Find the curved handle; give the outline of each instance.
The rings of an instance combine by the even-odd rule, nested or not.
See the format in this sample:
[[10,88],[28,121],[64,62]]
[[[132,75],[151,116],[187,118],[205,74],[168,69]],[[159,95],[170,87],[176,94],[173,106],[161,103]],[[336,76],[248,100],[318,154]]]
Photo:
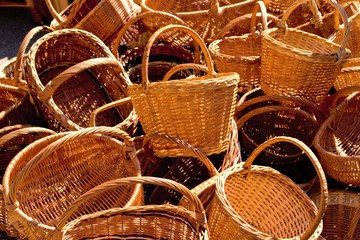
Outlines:
[[328,191],[326,177],[321,165],[319,161],[316,156],[308,146],[299,140],[295,138],[289,137],[275,137],[266,141],[254,150],[248,158],[243,167],[248,170],[251,175],[251,166],[256,157],[264,150],[270,145],[279,142],[288,142],[293,144],[297,146],[304,151],[311,161],[316,171],[320,181],[320,194],[321,192],[320,200],[320,204],[318,212],[314,220],[308,229],[300,237],[301,240],[309,239],[313,234],[322,220],[323,216],[325,213],[328,200]]
[[[339,30],[340,28],[340,20],[339,16],[340,14],[338,10],[339,9],[335,9],[334,14],[334,28],[335,30]],[[356,0],[342,0],[341,2],[340,0],[340,5],[343,6],[348,3],[355,2],[359,2]],[[357,12],[356,14],[358,14]]]
[[49,11],[52,16],[58,23],[61,27],[61,28],[65,28],[63,26],[64,22],[61,20],[62,18],[60,15],[55,9],[52,4],[51,0],[45,0],[45,2]]
[[108,58],[95,58],[93,59],[89,59],[72,66],[62,72],[48,83],[42,91],[38,93],[38,97],[40,101],[47,101],[52,98],[52,96],[58,87],[66,81],[77,74],[93,67],[106,65],[110,65],[114,67],[115,72],[121,76],[128,83],[126,84],[132,85],[126,74],[123,74],[125,71],[120,63],[116,59]]
[[168,71],[163,78],[163,81],[168,81],[172,76],[174,74],[177,72],[184,70],[192,69],[193,70],[198,70],[203,72],[208,73],[208,68],[205,66],[193,63],[186,63],[184,64],[179,64],[175,66]]
[[8,133],[0,137],[0,145],[8,142],[16,137],[23,136],[25,136],[32,133],[37,133],[49,135],[57,134],[54,131],[46,128],[38,127],[34,127],[30,126],[28,127],[27,127],[15,130]]
[[20,184],[25,178],[30,171],[35,167],[41,163],[41,161],[53,152],[60,148],[69,142],[85,137],[96,134],[102,134],[117,137],[123,139],[126,148],[125,150],[129,156],[136,170],[137,175],[140,176],[140,172],[141,173],[139,160],[137,158],[136,154],[136,150],[133,144],[133,140],[126,132],[116,128],[110,127],[94,127],[90,128],[87,128],[73,132],[69,132],[69,134],[53,142],[34,156],[25,166],[16,177],[10,187],[7,202],[10,205],[17,206],[17,198],[16,194],[18,190]]
[[346,108],[346,107],[349,103],[353,99],[357,97],[358,97],[358,94],[360,97],[360,90],[358,89],[359,90],[355,91],[345,98],[342,103],[340,103],[333,111],[332,109],[332,114],[341,114]]
[[263,30],[267,30],[267,21],[268,23],[267,16],[267,10],[265,5],[263,1],[257,1],[254,7],[252,12],[251,25],[251,32],[250,32],[254,39],[256,39],[255,30],[256,32],[256,19],[257,13],[260,9],[261,16],[261,19]]
[[360,86],[351,86],[339,90],[333,94],[331,100],[329,108],[330,108],[330,112],[332,112],[337,111],[339,106],[335,104],[337,104],[339,98],[342,97],[346,96],[346,98],[352,94],[358,92],[360,92]]
[[191,151],[194,155],[196,157],[203,163],[208,170],[210,177],[217,175],[218,175],[218,171],[217,170],[207,156],[205,155],[200,151],[188,143],[180,139],[171,136],[154,133],[154,134],[149,135],[145,136],[144,142],[143,145],[144,145],[151,139],[156,138],[166,140],[176,144],[179,146]]
[[15,63],[14,75],[15,85],[16,83],[15,87],[19,82],[21,77],[22,72],[22,68],[23,58],[25,54],[26,48],[27,48],[29,44],[31,39],[38,33],[42,31],[46,31],[51,32],[55,30],[50,27],[46,26],[38,26],[36,27],[35,27],[28,32],[24,38],[18,50]]
[[[338,51],[336,53],[338,58],[338,62],[341,62],[346,56],[346,46],[348,42],[350,33],[350,28],[347,15],[343,7],[335,0],[327,0],[339,13],[342,19],[344,24],[343,35],[343,40]],[[310,7],[312,6],[316,6],[316,4],[312,1],[314,0],[300,0],[298,1],[297,1],[286,10],[283,15],[282,19],[281,19],[284,24],[278,24],[282,26],[278,26],[281,27],[285,27],[285,35],[286,37],[286,32],[287,26],[286,22],[291,13],[299,6],[304,3],[308,3]],[[318,10],[316,11],[320,14],[321,14]]]
[[61,231],[71,216],[78,207],[87,200],[94,196],[103,192],[109,190],[116,188],[123,185],[145,184],[149,184],[161,186],[173,189],[180,193],[188,199],[191,204],[187,205],[187,207],[191,207],[193,208],[188,210],[195,212],[197,218],[203,227],[206,223],[206,218],[204,209],[202,204],[198,197],[195,195],[187,188],[181,184],[171,180],[162,178],[152,177],[126,177],[128,178],[123,178],[109,181],[95,187],[82,195],[71,204],[59,218],[58,222],[56,224],[56,230]]
[[89,125],[90,127],[94,127],[96,126],[96,122],[95,124],[97,114],[98,114],[112,108],[119,106],[123,104],[129,103],[131,99],[129,98],[131,97],[125,97],[127,98],[117,100],[110,103],[104,105],[96,109],[91,113],[90,117],[90,121]]
[[132,25],[138,21],[144,18],[149,17],[159,17],[159,16],[171,19],[172,21],[173,19],[176,24],[181,24],[185,25],[184,21],[178,17],[172,14],[167,12],[155,11],[151,11],[147,12],[143,12],[128,20],[125,25],[121,28],[117,35],[117,36],[114,41],[114,43],[112,47],[112,52],[114,56],[118,59],[119,59],[118,50],[121,40],[123,36],[130,27]]
[[212,75],[211,76],[216,74],[214,68],[212,60],[209,52],[203,40],[202,39],[195,31],[188,27],[181,25],[175,25],[171,24],[161,28],[156,31],[150,38],[145,48],[144,53],[142,60],[142,83],[145,89],[146,89],[149,83],[148,71],[149,59],[151,48],[155,41],[158,36],[163,33],[170,30],[175,30],[187,32],[194,40],[199,46],[201,49],[204,55],[205,61],[208,68],[208,75]]

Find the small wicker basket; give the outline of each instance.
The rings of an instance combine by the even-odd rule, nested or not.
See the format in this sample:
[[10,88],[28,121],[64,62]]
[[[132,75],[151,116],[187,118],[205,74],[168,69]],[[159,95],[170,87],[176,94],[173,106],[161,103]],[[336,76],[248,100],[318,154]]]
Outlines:
[[[112,127],[95,127],[76,131],[57,134],[43,138],[29,145],[16,155],[5,172],[3,183],[3,192],[5,200],[7,218],[21,236],[31,239],[51,239],[49,234],[56,231],[55,226],[59,218],[66,209],[70,205],[81,195],[92,188],[104,182],[118,178],[141,175],[140,167],[131,137],[125,132]],[[133,187],[126,187],[107,192],[85,204],[72,215],[71,220],[85,214],[116,207],[138,205],[143,203],[143,191],[140,184]],[[116,139],[117,138],[123,139],[124,143]]]
[[349,184],[355,186],[360,186],[360,168],[359,170],[360,158],[359,148],[360,140],[360,116],[359,112],[360,102],[360,87],[357,87],[357,90],[350,95],[338,106],[333,110],[330,116],[321,126],[315,136],[314,145],[318,153],[325,172],[332,178],[342,183]]
[[[142,62],[142,84],[136,84],[130,85],[128,91],[145,133],[148,135],[155,133],[172,136],[187,142],[202,152],[206,155],[210,155],[216,153],[220,153],[226,150],[229,144],[229,129],[234,111],[235,106],[237,85],[239,80],[239,75],[236,73],[215,73],[212,61],[206,46],[199,36],[194,31],[187,27],[179,25],[169,25],[160,29],[154,33],[147,44]],[[183,31],[191,35],[199,45],[205,57],[206,64],[208,69],[206,76],[194,77],[179,80],[165,81],[168,75],[164,76],[164,81],[150,83],[148,79],[148,70],[149,54],[154,41],[161,33],[170,30],[174,30]],[[192,156],[192,154],[174,144],[170,144],[159,140],[152,141],[154,151],[157,156],[162,157]]]
[[[322,219],[326,209],[327,201],[327,184],[324,172],[314,153],[304,144],[300,141],[296,139],[288,137],[276,137],[267,141],[256,149],[250,156],[244,164],[240,164],[219,175],[217,179],[214,197],[208,210],[208,215],[210,236],[214,239],[269,239],[273,238],[280,239],[317,239],[322,230]],[[321,192],[321,200],[318,209],[308,196],[293,182],[287,177],[272,168],[252,165],[252,163],[259,153],[270,145],[280,141],[286,141],[294,144],[302,149],[308,155],[315,167],[320,180]]]
[[[52,239],[66,240],[91,239],[95,238],[98,239],[104,238],[113,239],[158,239],[181,240],[190,240],[194,239],[199,240],[208,240],[207,222],[204,209],[199,199],[186,187],[176,182],[166,179],[151,177],[130,177],[110,181],[97,186],[81,196],[68,208],[59,221],[56,226],[58,232],[63,233],[53,237]],[[188,201],[186,207],[168,204],[158,205],[150,205],[119,208],[114,208],[92,214],[85,215],[74,220],[65,225],[69,218],[77,208],[79,206],[88,199],[101,194],[107,190],[116,188],[123,185],[132,185],[136,183],[152,184],[169,188],[182,194]]]
[[343,60],[347,58],[350,54],[349,50],[345,48],[347,44],[350,30],[346,14],[341,6],[334,0],[327,1],[338,10],[344,23],[343,36],[341,46],[319,36],[296,29],[286,27],[286,20],[292,11],[299,6],[307,1],[301,0],[293,4],[284,14],[280,23],[285,23],[285,28],[279,24],[279,28],[269,29],[262,32],[262,58],[260,86],[266,94],[284,94],[303,97],[318,103],[322,101],[333,85],[336,78],[340,72],[343,65]]

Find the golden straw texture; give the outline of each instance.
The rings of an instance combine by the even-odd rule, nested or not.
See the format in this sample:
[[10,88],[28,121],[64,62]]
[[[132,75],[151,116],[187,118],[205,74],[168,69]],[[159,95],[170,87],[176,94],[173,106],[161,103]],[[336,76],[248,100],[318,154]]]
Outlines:
[[347,87],[354,86],[360,86],[360,58],[350,58],[345,61],[345,62],[342,69],[340,74],[337,77],[334,83],[334,87],[336,90],[340,90]]
[[[349,37],[349,26],[346,14],[341,6],[333,0],[328,1],[335,6],[340,13],[344,24],[342,44],[338,45],[328,40],[312,34],[296,29],[284,27],[269,29],[262,32],[262,52],[260,85],[263,91],[267,94],[277,94],[281,93],[289,95],[303,97],[316,102],[321,102],[332,86],[343,65],[343,60],[347,58],[350,54],[349,50],[345,48]],[[282,19],[285,22],[291,11],[305,1],[299,1],[286,11]]]
[[[327,184],[324,172],[314,153],[304,144],[300,141],[296,139],[288,137],[274,137],[261,145],[253,152],[244,164],[242,163],[219,175],[216,184],[215,195],[208,211],[210,236],[214,239],[268,239],[272,238],[283,239],[295,238],[302,239],[317,239],[321,232],[322,228],[322,218],[326,209],[327,199]],[[311,200],[294,182],[284,175],[273,169],[268,167],[252,165],[254,160],[266,147],[280,141],[286,141],[294,144],[304,150],[314,165],[318,174],[320,180],[321,194],[321,203],[318,209]]]
[[[160,205],[152,205],[118,208],[114,208],[87,215],[74,220],[65,226],[64,234],[62,238],[54,238],[66,240],[74,239],[101,238],[101,237],[123,239],[127,238],[146,239],[171,239],[176,240],[181,239],[185,240],[200,239],[208,240],[205,212],[199,199],[185,187],[179,183],[166,179],[150,177],[141,177],[139,178],[127,178],[119,179],[107,182],[94,188],[80,197],[71,207],[68,212],[72,211],[85,200],[95,195],[99,195],[105,190],[114,188],[123,185],[132,185],[136,183],[149,184],[161,186],[169,188],[182,194],[189,201],[187,207],[177,206],[168,204]],[[60,223],[56,226],[60,231],[64,225]],[[64,214],[62,223],[66,222],[66,214]]]
[[[149,135],[153,133],[164,134],[178,138],[187,142],[202,152],[206,155],[210,155],[214,153],[219,153],[227,149],[229,142],[229,130],[235,107],[236,93],[236,88],[240,76],[236,73],[215,73],[210,55],[205,45],[198,35],[194,31],[187,27],[179,25],[168,25],[155,32],[150,39],[146,47],[142,63],[142,84],[134,84],[130,86],[128,91],[145,133]],[[174,30],[185,31],[197,41],[205,57],[206,64],[208,68],[208,73],[204,76],[169,81],[149,82],[148,77],[148,66],[150,50],[153,43],[157,36],[169,30]],[[153,141],[153,145],[155,154],[160,157],[165,156],[171,157],[182,156],[187,156],[187,152],[175,145],[158,141]]]
[[[49,234],[55,230],[54,226],[67,207],[81,195],[92,188],[106,181],[123,177],[140,176],[140,167],[131,138],[126,132],[110,127],[95,127],[71,132],[61,133],[43,138],[29,145],[18,154],[9,165],[4,176],[3,186],[8,220],[14,226],[21,236],[31,239],[50,239]],[[121,207],[142,204],[143,200],[143,191],[140,185],[114,189],[105,193],[81,206],[69,219],[73,219],[82,215],[114,207]],[[114,138],[121,138],[124,143]]]
[[356,186],[360,186],[360,170],[359,166],[360,162],[360,137],[360,116],[359,112],[360,102],[360,87],[350,95],[338,106],[334,109],[332,115],[324,122],[315,136],[314,145],[318,153],[325,172],[332,178],[340,182]]

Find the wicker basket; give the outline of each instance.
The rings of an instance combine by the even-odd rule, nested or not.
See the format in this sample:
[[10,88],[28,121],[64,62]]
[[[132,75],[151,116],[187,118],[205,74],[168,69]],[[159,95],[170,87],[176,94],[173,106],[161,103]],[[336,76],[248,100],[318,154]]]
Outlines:
[[132,17],[136,16],[141,11],[140,7],[131,0],[75,0],[59,14],[54,8],[50,0],[45,0],[46,3],[50,12],[54,19],[50,24],[50,26],[56,29],[69,29],[73,28],[77,29],[81,29],[92,33],[105,43],[110,43],[114,38],[117,31]]
[[[343,190],[329,190],[329,199],[327,209],[324,216],[323,223],[323,231],[321,235],[324,239],[333,240],[341,240],[360,239],[360,197],[359,193]],[[319,194],[315,194],[312,198],[317,206],[319,203]]]
[[340,90],[347,87],[354,86],[360,86],[360,58],[350,58],[345,61],[345,62],[342,69],[341,68],[341,72],[337,77],[334,83],[334,87],[336,90]]
[[[104,182],[122,177],[137,176],[141,174],[139,164],[131,137],[126,132],[110,127],[95,127],[71,132],[61,133],[40,139],[27,147],[14,158],[8,167],[4,176],[3,187],[7,216],[10,222],[22,236],[32,239],[52,239],[48,236],[55,231],[55,226],[59,218],[66,209],[70,205],[81,195],[92,188]],[[143,200],[143,191],[141,185],[118,189],[108,192],[85,204],[72,215],[71,219],[86,214],[114,207],[121,207],[142,204]],[[124,139],[123,143],[109,136]]]
[[[224,0],[204,0],[200,1],[186,0],[179,1],[175,0],[171,1],[167,0],[142,0],[140,4],[142,11],[162,11],[172,13],[180,18],[202,38],[205,42],[209,43],[213,41],[216,34],[229,22],[237,17],[250,12],[253,8],[256,0],[247,0],[243,1],[235,0],[230,1]],[[177,39],[187,45],[189,38],[189,36],[182,34],[177,34],[172,38],[161,38],[165,41],[171,42]],[[147,20],[145,23],[148,27],[152,28],[155,22]]]
[[[129,93],[144,130],[147,135],[155,133],[169,135],[183,140],[194,146],[206,155],[210,155],[216,153],[220,153],[227,149],[229,142],[229,129],[235,106],[236,94],[236,88],[240,76],[236,73],[215,73],[210,55],[204,43],[194,31],[187,27],[179,25],[168,25],[155,32],[150,39],[146,47],[142,64],[142,84],[134,84],[129,87]],[[150,83],[148,79],[148,58],[151,47],[158,35],[169,30],[179,30],[189,33],[197,42],[200,46],[205,58],[209,73],[205,76],[188,78],[179,80],[155,82]],[[155,154],[160,157],[164,156],[166,157],[187,156],[188,153],[177,145],[155,140],[153,144]]]
[[[53,32],[46,35],[39,39],[31,48],[29,52],[29,59],[28,70],[29,74],[28,84],[43,116],[50,128],[58,131],[77,130],[89,126],[89,118],[91,113],[98,108],[113,101],[121,99],[127,96],[127,87],[131,83],[120,64],[105,45],[98,38],[92,34],[82,30],[72,29],[66,29]],[[97,121],[98,125],[107,126],[114,126],[120,123],[129,116],[132,110],[132,105],[128,103],[98,116]]]
[[[314,103],[304,98],[278,95],[265,95],[247,99],[251,92],[247,93],[238,101],[235,116],[243,148],[247,153],[251,153],[261,144],[267,140],[275,136],[286,136],[296,138],[304,143],[309,147],[313,147],[313,141],[314,137],[325,117],[322,113],[321,109]],[[269,147],[260,154],[262,160],[266,160],[266,164],[274,165],[283,164],[288,165],[304,159],[306,156],[302,150],[290,143],[284,142],[280,142]]]
[[[99,239],[103,238],[114,239],[169,239],[176,240],[199,239],[208,240],[207,223],[204,209],[199,199],[184,186],[171,180],[151,177],[145,177],[135,178],[133,177],[114,180],[107,182],[96,187],[84,194],[71,205],[59,221],[56,227],[60,233],[64,232],[63,236],[61,234],[51,239],[61,239],[65,240],[76,239]],[[167,204],[161,205],[150,205],[120,208],[114,208],[80,217],[72,221],[65,225],[69,218],[77,208],[79,206],[88,199],[100,194],[106,190],[115,188],[124,185],[132,185],[136,183],[152,184],[169,188],[180,193],[187,198],[189,204],[185,207]]]
[[224,37],[227,31],[231,30],[233,26],[242,25],[244,21],[249,21],[249,15],[244,15],[237,18],[225,26],[223,30],[219,32],[214,41],[208,47],[216,68],[218,72],[236,72],[241,76],[239,84],[241,88],[245,86],[246,89],[251,89],[260,85],[260,71],[261,39],[256,30],[256,15],[259,9],[261,13],[262,30],[266,30],[268,22],[267,19],[266,6],[262,1],[258,1],[255,6],[251,18],[251,24],[249,33],[244,34],[240,36],[236,36]]
[[360,129],[359,125],[360,121],[359,109],[360,103],[360,88],[359,88],[350,95],[337,107],[336,107],[332,114],[321,126],[315,136],[314,145],[318,153],[325,172],[332,178],[342,183],[349,184],[355,186],[360,186],[360,171],[359,169],[360,159],[359,147],[360,141],[359,137],[360,133]]
[[[15,156],[19,152],[28,145],[37,140],[44,137],[55,134],[55,132],[49,129],[27,125],[22,125],[14,125],[0,129],[0,171],[2,175],[10,162]],[[2,189],[2,185],[1,184],[0,201],[0,230],[6,232],[9,237],[19,237],[17,231],[8,223],[6,215],[5,207],[5,203],[3,198]]]
[[[216,183],[215,195],[208,211],[208,215],[210,236],[214,239],[269,239],[273,238],[280,239],[317,239],[322,230],[322,219],[326,209],[327,199],[327,184],[324,172],[314,153],[304,144],[300,141],[296,139],[288,137],[276,137],[267,141],[255,150],[250,156],[244,164],[240,164],[232,168],[232,171],[227,171],[220,175]],[[321,190],[321,201],[318,209],[308,196],[293,182],[288,178],[272,168],[252,165],[252,163],[259,153],[270,145],[280,141],[286,141],[294,144],[301,148],[308,155],[315,167],[320,180]]]
[[[303,31],[291,28],[278,26],[280,28],[269,29],[262,32],[262,58],[260,86],[266,94],[277,94],[281,93],[290,95],[303,97],[316,102],[321,102],[331,88],[343,65],[343,60],[347,58],[350,54],[349,50],[345,48],[349,37],[349,26],[346,14],[341,6],[335,0],[328,0],[340,13],[345,25],[343,32],[343,40],[341,46],[330,41],[313,34],[307,33]],[[286,22],[287,18],[292,11],[306,1],[298,1],[285,11],[282,21]]]

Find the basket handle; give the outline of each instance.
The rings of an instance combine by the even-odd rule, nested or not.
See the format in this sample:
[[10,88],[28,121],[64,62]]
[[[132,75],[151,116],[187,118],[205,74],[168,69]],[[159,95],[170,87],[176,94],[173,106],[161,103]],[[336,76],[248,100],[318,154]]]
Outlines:
[[20,81],[20,80],[22,73],[22,68],[23,58],[25,54],[26,49],[28,46],[32,38],[38,33],[42,31],[46,31],[50,32],[54,31],[51,27],[45,26],[38,26],[36,27],[35,27],[28,32],[24,38],[18,50],[15,63],[14,76],[14,81],[15,79],[14,86],[16,86]]
[[349,95],[348,96],[355,92],[360,92],[360,86],[351,86],[339,90],[332,95],[333,96],[331,100],[329,108],[330,108],[330,112],[336,111],[338,108],[337,103],[339,98],[345,95]]
[[191,63],[186,63],[182,64],[179,64],[175,66],[168,71],[163,78],[163,81],[168,81],[172,76],[174,74],[177,72],[184,70],[192,69],[193,70],[198,70],[203,72],[208,73],[208,68],[205,66],[197,64]]
[[308,229],[300,236],[300,240],[309,239],[315,231],[322,220],[325,213],[328,200],[328,190],[326,178],[325,174],[319,161],[316,156],[308,146],[301,141],[295,138],[282,136],[280,137],[275,137],[266,141],[254,150],[248,158],[243,167],[248,170],[251,175],[251,166],[256,157],[264,150],[270,145],[279,142],[288,142],[293,144],[297,146],[304,151],[311,161],[314,166],[320,181],[320,203],[319,207],[318,212],[314,220]]
[[140,164],[136,154],[136,150],[134,146],[132,138],[124,131],[113,127],[93,127],[71,132],[68,133],[68,134],[52,143],[35,155],[24,167],[16,177],[10,187],[9,192],[7,199],[9,210],[14,211],[19,207],[16,194],[21,183],[32,169],[40,164],[42,160],[52,153],[66,144],[71,141],[96,134],[101,134],[121,138],[124,142],[126,149],[124,149],[127,153],[131,160],[136,170],[136,175],[140,177],[141,173]]
[[57,230],[61,232],[63,228],[68,221],[71,216],[79,206],[87,200],[98,194],[100,194],[105,191],[113,189],[123,185],[145,184],[149,184],[161,186],[169,188],[175,190],[180,193],[188,199],[190,203],[186,206],[189,208],[188,210],[195,212],[197,220],[201,223],[200,226],[205,227],[206,225],[206,220],[205,211],[201,202],[198,197],[191,192],[188,188],[181,184],[171,180],[162,178],[140,176],[142,177],[130,177],[112,180],[101,184],[93,188],[87,192],[82,195],[71,204],[59,218],[59,219],[55,226]]
[[89,126],[91,127],[95,127],[96,125],[96,116],[100,113],[115,107],[117,107],[124,104],[131,102],[130,99],[131,101],[130,97],[125,97],[127,98],[120,99],[104,105],[96,109],[91,113],[90,117],[90,121]]
[[188,143],[180,139],[171,136],[154,133],[154,134],[149,135],[145,136],[144,143],[142,144],[146,144],[149,140],[154,138],[166,140],[176,144],[179,146],[189,150],[194,154],[194,156],[198,158],[205,166],[208,170],[210,177],[217,175],[218,175],[218,171],[217,170],[207,156],[197,149]]
[[8,142],[16,137],[21,136],[25,136],[32,133],[41,133],[49,135],[57,134],[53,130],[41,127],[32,126],[28,126],[30,127],[27,127],[15,130],[8,133],[0,137],[0,145],[4,144],[4,143]]
[[61,27],[62,28],[64,28],[63,24],[65,23],[61,20],[63,18],[60,15],[55,9],[52,4],[51,0],[45,0],[45,2],[49,11],[52,16],[58,23]]
[[[340,29],[340,20],[339,16],[340,14],[338,10],[336,9],[334,12],[334,28],[336,31]],[[355,2],[359,2],[355,0],[344,0],[342,1],[341,2],[341,6],[343,6],[348,3]],[[357,12],[356,14],[358,14]]]
[[172,14],[167,12],[155,11],[150,11],[146,12],[143,12],[128,20],[125,25],[121,28],[116,37],[112,48],[112,52],[115,57],[119,60],[119,56],[118,49],[120,45],[121,40],[123,36],[130,27],[132,25],[138,21],[147,17],[158,17],[160,16],[174,20],[177,24],[181,24],[185,25],[185,24],[182,19]]
[[257,13],[260,9],[261,16],[261,19],[263,30],[267,30],[267,21],[268,23],[267,16],[267,10],[265,5],[263,1],[257,1],[254,7],[252,12],[251,25],[251,34],[255,40],[256,38],[256,33],[255,35],[256,27],[256,19]]
[[47,84],[43,90],[37,94],[40,101],[47,101],[51,99],[53,94],[59,86],[72,77],[81,72],[96,66],[110,65],[114,67],[115,72],[130,85],[132,85],[128,77],[125,73],[125,71],[121,65],[116,59],[110,58],[92,58],[94,59],[89,59],[72,66],[65,70],[49,82]]
[[[336,53],[336,54],[338,58],[338,62],[341,62],[346,56],[346,46],[348,42],[350,33],[350,28],[347,15],[343,7],[335,0],[327,0],[339,13],[345,26],[343,30],[343,36],[342,42],[339,49]],[[316,7],[316,10],[317,14],[316,13],[315,18],[321,18],[321,13],[317,10],[316,3],[314,3],[314,0],[300,0],[295,2],[285,11],[281,20],[279,23],[283,23],[284,24],[279,24],[279,27],[284,27],[285,29],[285,37],[287,30],[287,26],[286,22],[291,13],[299,6],[303,4],[304,3],[308,3],[311,8],[312,6]],[[317,15],[320,15],[320,17],[318,16]]]
[[207,68],[208,68],[208,75],[213,76],[216,74],[214,68],[212,60],[209,52],[204,42],[200,36],[193,30],[190,28],[186,26],[180,25],[175,25],[171,24],[161,28],[156,31],[150,38],[145,48],[144,53],[142,60],[142,83],[145,89],[148,87],[149,83],[148,71],[149,59],[151,48],[154,43],[156,38],[161,34],[167,31],[172,30],[178,30],[186,32],[194,39],[195,43],[197,43],[202,51],[203,52]]

